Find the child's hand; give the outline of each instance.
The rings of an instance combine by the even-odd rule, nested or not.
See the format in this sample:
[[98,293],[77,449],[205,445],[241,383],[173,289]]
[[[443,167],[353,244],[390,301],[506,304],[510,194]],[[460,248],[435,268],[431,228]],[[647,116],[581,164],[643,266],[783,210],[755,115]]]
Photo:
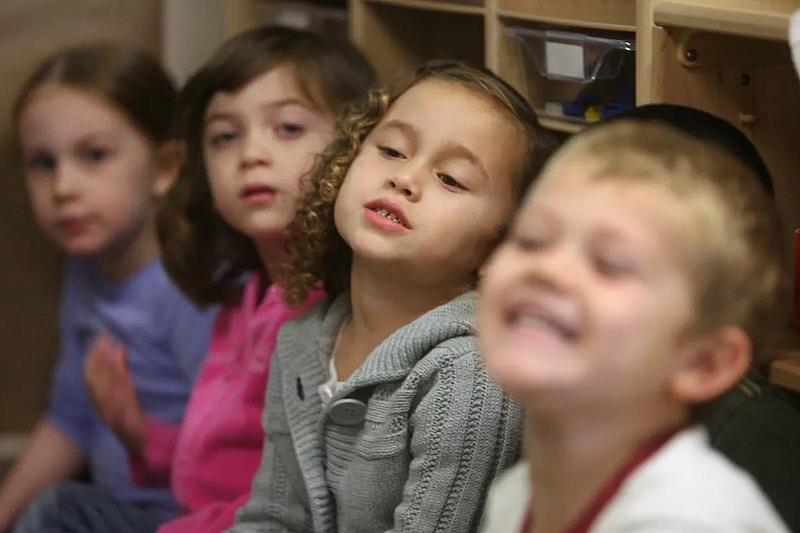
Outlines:
[[127,366],[125,348],[105,333],[101,333],[89,349],[84,366],[84,374],[88,390],[99,413],[112,430],[128,449],[131,453],[141,453],[145,443],[145,417],[139,405],[134,386]]

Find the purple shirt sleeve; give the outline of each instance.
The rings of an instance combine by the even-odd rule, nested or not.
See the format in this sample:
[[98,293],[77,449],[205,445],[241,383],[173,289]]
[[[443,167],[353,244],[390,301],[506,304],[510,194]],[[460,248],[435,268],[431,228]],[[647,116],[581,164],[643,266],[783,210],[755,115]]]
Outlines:
[[60,341],[60,351],[52,382],[49,409],[45,416],[45,420],[72,440],[85,454],[90,446],[96,421],[92,404],[85,386],[83,374],[83,355],[81,347],[94,336],[95,332],[79,327],[72,318],[81,313],[77,292],[75,269],[73,264],[68,262],[63,283],[62,294],[59,311]]

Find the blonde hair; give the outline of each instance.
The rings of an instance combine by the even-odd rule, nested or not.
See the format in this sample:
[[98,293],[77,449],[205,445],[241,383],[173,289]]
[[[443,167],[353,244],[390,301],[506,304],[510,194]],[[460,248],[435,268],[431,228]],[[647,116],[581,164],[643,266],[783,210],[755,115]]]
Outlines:
[[443,80],[460,85],[489,99],[500,112],[507,114],[511,122],[518,130],[523,141],[515,174],[514,201],[518,203],[556,145],[555,139],[540,127],[536,116],[525,99],[503,80],[488,70],[453,61],[431,61],[422,66],[405,89],[392,97],[384,90],[374,90],[358,105],[353,107],[339,119],[334,140],[318,161],[307,191],[289,228],[290,237],[287,245],[289,256],[282,282],[286,289],[285,300],[292,305],[300,305],[311,290],[321,282],[329,296],[336,296],[348,287],[352,251],[336,231],[333,214],[334,206],[341,185],[364,140],[383,117],[392,103],[410,88],[427,79]]
[[594,179],[658,185],[664,187],[678,198],[697,224],[694,237],[692,277],[696,284],[695,317],[689,333],[705,333],[726,325],[740,326],[749,336],[754,348],[754,362],[764,362],[768,346],[774,339],[776,319],[780,309],[778,296],[783,278],[783,257],[780,220],[773,202],[763,189],[754,172],[731,154],[712,144],[690,136],[674,128],[656,122],[621,121],[599,126],[574,137],[549,162],[542,172],[543,180],[566,162],[577,160],[587,165]]

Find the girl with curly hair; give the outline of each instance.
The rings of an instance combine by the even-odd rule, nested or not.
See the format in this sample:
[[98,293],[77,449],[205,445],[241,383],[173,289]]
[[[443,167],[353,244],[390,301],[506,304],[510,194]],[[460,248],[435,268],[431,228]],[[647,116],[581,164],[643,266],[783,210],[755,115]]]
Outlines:
[[159,527],[161,533],[195,532],[214,533],[231,527],[235,510],[248,500],[253,475],[258,467],[264,435],[260,422],[271,355],[280,325],[322,297],[321,291],[312,289],[294,310],[283,303],[282,289],[271,282],[285,257],[286,228],[294,215],[302,181],[312,168],[315,159],[333,137],[334,118],[345,106],[366,94],[374,81],[373,71],[362,55],[349,43],[334,41],[312,33],[279,27],[266,27],[246,32],[230,40],[189,80],[181,95],[182,126],[189,158],[159,217],[159,230],[167,268],[183,290],[200,304],[227,303],[216,322],[209,351],[189,400],[186,415],[181,425],[169,424],[144,416],[130,386],[130,378],[124,366],[104,363],[123,359],[120,347],[107,343],[98,344],[87,366],[87,380],[101,414],[128,447],[133,478],[142,485],[170,485],[184,513]]
[[425,64],[407,89],[391,100],[384,92],[373,92],[364,106],[349,113],[339,123],[336,138],[321,160],[290,230],[290,259],[284,282],[289,303],[300,304],[321,280],[330,296],[301,318],[285,325],[277,342],[263,420],[270,431],[250,502],[240,511],[234,532],[273,531],[359,532],[364,531],[465,532],[478,530],[486,489],[494,477],[517,459],[520,445],[520,413],[488,376],[480,363],[472,321],[479,268],[502,235],[517,201],[539,169],[551,144],[523,97],[492,73],[456,62]]

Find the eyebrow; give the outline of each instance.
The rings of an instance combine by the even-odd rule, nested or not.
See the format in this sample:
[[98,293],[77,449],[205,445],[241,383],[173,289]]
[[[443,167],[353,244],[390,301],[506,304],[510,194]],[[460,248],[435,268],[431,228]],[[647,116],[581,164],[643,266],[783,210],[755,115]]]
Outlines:
[[[465,159],[477,167],[482,172],[484,176],[488,175],[481,159],[473,152],[464,146],[459,144],[448,143],[445,149],[445,153],[450,157],[457,157]],[[382,129],[389,128],[399,129],[407,135],[415,140],[419,136],[418,129],[414,126],[406,122],[395,119],[393,119],[380,126]]]
[[[309,102],[298,98],[288,98],[270,102],[260,106],[261,109],[279,109],[291,105],[296,105],[309,110],[315,113],[321,113],[322,111],[318,109]],[[234,120],[238,117],[236,113],[224,111],[218,111],[206,115],[203,120],[204,124],[207,124],[217,120]]]
[[78,141],[80,143],[91,142],[112,141],[116,141],[120,137],[118,132],[115,132],[111,130],[96,130],[98,131],[91,132],[79,138]]
[[485,168],[481,159],[473,152],[464,146],[459,144],[448,144],[445,153],[450,157],[455,157],[465,159],[475,166],[485,177],[489,176]]
[[410,137],[416,139],[419,135],[418,129],[414,126],[406,122],[401,121],[396,119],[392,119],[380,125],[380,129],[387,129],[391,128],[398,129]]

